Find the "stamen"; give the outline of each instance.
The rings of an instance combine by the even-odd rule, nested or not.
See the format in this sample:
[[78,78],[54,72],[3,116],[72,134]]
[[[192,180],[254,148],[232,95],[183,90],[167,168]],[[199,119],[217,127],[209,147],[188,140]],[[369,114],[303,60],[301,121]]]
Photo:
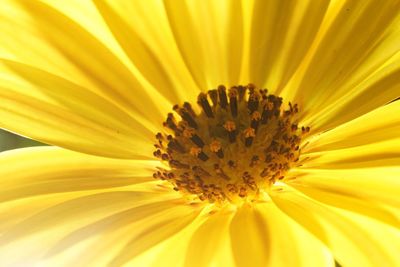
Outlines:
[[259,96],[258,92],[252,91],[250,91],[250,94],[248,102],[248,108],[251,114],[258,109],[259,101]]
[[215,153],[216,153],[216,154],[219,158],[223,158],[224,156],[224,154],[221,148],[221,142],[220,142],[216,140],[214,140],[210,145],[210,150]]
[[205,145],[201,138],[197,135],[195,130],[192,128],[186,128],[183,133],[185,137],[191,139],[192,142],[198,146],[202,148]]
[[228,121],[224,124],[224,127],[228,132],[229,139],[230,143],[236,142],[235,141],[237,133],[236,130],[236,126],[234,122],[232,121]]
[[196,116],[196,115],[193,109],[192,108],[191,104],[187,102],[184,102],[184,103],[183,107],[189,112],[191,116],[195,118]]
[[190,154],[194,156],[196,156],[203,161],[207,161],[209,158],[202,150],[201,148],[197,147],[192,147],[190,150]]
[[245,139],[245,145],[246,147],[250,147],[252,143],[255,136],[255,130],[252,128],[246,128],[243,133],[244,133]]
[[231,114],[234,118],[237,117],[237,89],[234,87],[232,87],[229,92],[230,106]]
[[226,89],[224,85],[223,87],[222,85],[218,87],[219,101],[219,105],[220,103],[221,108],[226,109],[227,109],[228,102],[227,101]]
[[[310,127],[299,125],[297,115],[299,108],[297,104],[288,103],[285,111],[282,98],[268,93],[267,89],[257,89],[252,83],[245,86],[240,85],[231,87],[227,96],[226,87],[221,85],[216,89],[198,95],[197,102],[201,108],[201,113],[196,113],[189,102],[184,102],[183,106],[175,105],[172,109],[181,116],[181,120],[177,121],[171,112],[164,123],[165,131],[156,134],[154,157],[168,164],[169,168],[158,168],[153,175],[153,177],[171,184],[171,188],[189,196],[196,200],[217,203],[229,202],[236,203],[257,201],[267,193],[270,186],[277,181],[289,179],[284,176],[291,167],[301,165],[303,160],[299,161],[301,140],[304,135],[310,132]],[[246,101],[246,91],[249,95]]]
[[216,107],[218,103],[218,91],[215,89],[211,90],[208,93],[213,104],[213,107]]
[[251,116],[251,128],[253,128],[256,133],[259,125],[259,123],[261,119],[261,115],[258,111],[254,111],[252,115]]
[[197,129],[198,129],[198,126],[196,122],[189,112],[183,108],[179,108],[177,105],[174,109],[182,118],[184,120],[188,123],[190,127]]
[[247,88],[243,86],[240,85],[236,88],[238,88],[239,102],[242,102],[246,93]]
[[204,112],[207,116],[207,117],[212,118],[214,117],[213,112],[207,98],[207,95],[203,93],[200,93],[198,97],[198,103],[202,108]]

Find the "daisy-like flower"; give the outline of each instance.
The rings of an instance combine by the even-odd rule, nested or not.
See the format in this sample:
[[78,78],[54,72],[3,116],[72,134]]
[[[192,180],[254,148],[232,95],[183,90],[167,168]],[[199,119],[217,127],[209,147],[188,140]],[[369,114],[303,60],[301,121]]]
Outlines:
[[51,145],[7,151],[0,155],[0,266],[236,266],[241,267],[274,266],[335,266],[335,261],[344,266],[400,266],[399,196],[400,190],[400,102],[394,100],[400,96],[400,1],[328,1],[320,0],[284,1],[189,1],[71,0],[65,1],[3,0],[0,9],[0,127]]

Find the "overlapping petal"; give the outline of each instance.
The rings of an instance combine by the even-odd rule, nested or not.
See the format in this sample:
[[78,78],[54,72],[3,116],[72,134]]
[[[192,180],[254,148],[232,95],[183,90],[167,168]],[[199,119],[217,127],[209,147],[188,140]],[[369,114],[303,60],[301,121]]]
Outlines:
[[[329,252],[321,243],[291,220],[272,203],[259,204],[254,207],[243,207],[238,210],[231,224],[231,238],[233,254],[236,262],[236,266],[270,266],[333,266],[334,262]],[[309,257],[312,253],[313,257]]]
[[121,160],[104,158],[86,155],[54,147],[34,147],[8,151],[1,153],[0,160],[2,167],[0,171],[1,196],[0,200],[5,201],[44,194],[89,190],[94,190],[111,188],[152,181],[152,173],[159,163],[155,161],[127,160]]
[[106,22],[123,49],[141,74],[163,95],[174,104],[190,100],[194,100],[199,90],[187,68],[178,49],[174,38],[170,28],[168,19],[162,2],[158,1],[109,1],[99,0],[94,2],[99,12],[103,17]]
[[[7,36],[2,45],[0,53],[1,59],[2,105],[3,111],[9,118],[3,121],[1,126],[43,141],[81,151],[87,146],[86,153],[99,154],[99,146],[107,144],[106,139],[110,140],[125,136],[126,139],[140,139],[141,134],[150,139],[149,130],[154,133],[156,124],[160,124],[167,109],[172,105],[158,92],[153,89],[143,87],[134,71],[122,61],[120,55],[86,30],[81,25],[51,6],[35,1],[14,1],[0,12],[2,17],[1,26],[2,36]],[[74,144],[68,144],[71,136],[62,136],[61,133],[52,134],[52,138],[40,136],[56,132],[59,125],[61,129],[65,124],[71,127],[63,129],[78,141],[79,129],[85,126],[87,131],[92,128],[103,128],[103,133],[92,132],[80,139],[90,140],[89,136],[101,138],[87,142],[80,140]],[[107,126],[108,120],[94,124],[90,120],[105,118],[107,112],[110,118],[126,118],[126,127],[116,127],[112,124]],[[139,133],[129,137],[122,133],[128,128]],[[45,123],[37,118],[32,118],[32,114],[38,114],[42,117],[47,118],[50,122]],[[120,152],[120,156],[115,152],[108,155],[116,157],[129,157],[126,152]],[[31,40],[32,49],[26,49],[26,44],[20,39]],[[96,143],[98,148],[91,148],[90,142]],[[31,103],[24,99],[34,96]],[[25,123],[30,124],[25,129],[21,129]],[[68,123],[61,118],[73,120]],[[79,99],[75,106],[70,104]],[[134,148],[141,146],[137,144]],[[112,143],[108,142],[111,148]]]
[[[322,152],[326,151],[327,156],[332,157],[328,151],[333,151],[333,154],[338,153],[342,150],[344,155],[347,148],[358,149],[362,150],[366,157],[370,152],[370,159],[375,158],[372,155],[380,150],[389,152],[391,146],[393,146],[392,153],[396,153],[399,144],[400,120],[400,101],[396,101],[372,111],[317,136],[313,136],[305,148],[304,153]],[[374,149],[368,149],[369,145],[376,146]],[[378,142],[383,142],[381,148],[379,147]],[[390,157],[390,153],[386,154]],[[352,153],[349,153],[351,158]],[[348,151],[351,152],[357,151]]]
[[243,19],[243,10],[241,1],[174,1],[166,0],[164,3],[167,16],[178,47],[185,62],[197,85],[203,90],[214,88],[220,84],[233,85],[237,84],[240,79],[243,45],[244,32]]
[[[190,215],[186,220],[189,224],[199,207],[186,205],[179,195],[170,190],[162,189],[152,182],[151,174],[157,164],[151,161],[119,160],[90,156],[53,147],[37,147],[16,150],[2,153],[0,157],[1,165],[0,178],[2,202],[0,206],[1,214],[0,263],[5,266],[16,264],[44,263],[80,247],[79,257],[65,262],[66,266],[74,262],[76,267],[101,262],[98,251],[104,250],[104,258],[111,262],[119,254],[124,254],[121,246],[119,251],[109,251],[109,243],[101,240],[118,236],[122,242],[121,230],[123,228],[125,237],[131,237],[136,230],[136,241],[143,234],[140,249],[135,245],[137,255],[168,237],[160,232],[168,234],[178,230],[183,216]],[[93,239],[97,239],[97,249],[90,253],[84,248],[87,240],[94,248]],[[156,237],[150,242],[147,232],[155,227],[159,230],[150,232]],[[19,250],[20,257],[6,257]],[[169,220],[169,226],[159,227]],[[129,245],[128,238],[125,245]]]
[[[345,266],[396,266],[400,263],[398,258],[387,245],[383,245],[385,236],[381,236],[383,242],[376,242],[377,237],[374,233],[374,229],[367,229],[361,223],[366,220],[372,222],[367,219],[359,221],[355,221],[345,216],[340,212],[321,203],[311,199],[300,193],[286,186],[280,186],[278,190],[274,191],[271,196],[274,202],[279,208],[293,218],[327,245],[337,260]],[[375,224],[377,232],[389,234],[392,233],[399,234],[398,228],[392,228],[378,223]],[[388,237],[392,240],[394,238]]]
[[321,0],[316,1],[252,1],[252,14],[249,26],[249,48],[244,52],[249,54],[249,61],[243,64],[248,64],[247,69],[246,78],[253,83],[260,86],[264,86],[273,92],[279,93],[285,86],[299,66],[309,50],[328,8],[329,1]]
[[379,1],[360,2],[356,1],[332,1],[319,31],[309,52],[287,89],[292,92],[296,91],[294,98],[304,112],[305,122],[314,126],[314,130],[326,130],[357,117],[391,101],[400,95],[399,80],[399,53],[400,47],[399,30],[400,17],[397,11],[400,7],[400,1],[387,1],[383,4]]
[[[0,265],[39,264],[46,266],[134,265],[139,266],[173,264],[187,266],[222,265],[226,257],[237,266],[333,266],[332,253],[345,266],[398,266],[399,214],[400,102],[387,103],[400,96],[400,52],[399,1],[255,1],[147,1],[37,1],[8,0],[0,12],[1,47],[0,52],[0,127],[51,144],[94,155],[137,160],[121,160],[90,156],[53,147],[17,150],[1,154],[0,203]],[[294,169],[284,185],[271,192],[272,202],[240,207],[237,211],[200,216],[202,205],[188,205],[174,192],[155,187],[149,177],[158,163],[137,159],[151,155],[151,141],[166,111],[172,104],[194,100],[198,91],[213,88],[219,84],[234,85],[240,82],[253,82],[300,104],[302,121],[320,135],[310,137],[303,151],[301,168]],[[292,218],[314,235],[309,235]],[[23,248],[23,254],[15,255]]]

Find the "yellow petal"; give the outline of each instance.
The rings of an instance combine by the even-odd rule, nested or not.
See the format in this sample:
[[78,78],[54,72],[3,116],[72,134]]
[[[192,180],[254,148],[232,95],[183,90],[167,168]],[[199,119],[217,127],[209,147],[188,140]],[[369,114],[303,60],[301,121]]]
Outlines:
[[[340,169],[363,168],[390,166],[400,166],[400,139],[391,139],[391,140],[364,145],[341,149],[310,153],[306,153],[301,156],[309,158],[302,164],[302,168],[331,169]],[[360,139],[354,138],[355,142],[360,142]],[[342,140],[341,144],[345,144],[346,140]],[[319,150],[319,147],[314,148]],[[337,143],[333,145],[339,145]]]
[[[310,266],[334,266],[334,260],[328,249],[317,239],[309,233],[302,227],[292,220],[272,203],[268,203],[266,204],[258,204],[256,206],[264,220],[268,223],[270,244],[268,252],[263,252],[269,255],[268,260],[268,266],[280,267],[291,266],[307,267]],[[245,246],[249,244],[242,244]]]
[[[120,52],[114,51],[115,45],[107,46],[103,43],[109,43],[110,35],[96,33],[95,36],[81,25],[81,20],[75,21],[76,16],[71,15],[69,11],[61,12],[55,8],[41,2],[12,1],[4,5],[8,7],[0,11],[4,18],[1,23],[2,36],[6,36],[0,51],[0,57],[31,65],[77,83],[103,97],[138,119],[142,119],[144,124],[152,124],[158,122],[170,105],[154,88],[143,87],[140,77],[136,77],[136,73],[121,59]],[[94,6],[90,8],[83,4],[89,11],[88,16],[95,16],[96,10]],[[54,4],[60,9],[67,9],[72,7],[68,4],[60,5]],[[30,40],[28,47],[26,41]],[[104,27],[103,23],[98,26]],[[154,98],[158,101],[156,105]],[[99,38],[106,38],[100,41]]]
[[400,212],[398,208],[400,204],[399,196],[400,190],[400,186],[398,178],[400,174],[400,167],[386,167],[384,168],[368,168],[339,170],[322,170],[314,169],[298,171],[297,173],[298,177],[287,181],[287,183],[310,196],[328,204],[355,211],[386,222],[396,226],[400,225],[399,219],[395,217],[400,214],[395,214],[385,207],[387,206],[397,207],[397,212]]
[[[396,1],[387,1],[383,4],[379,1],[351,1],[333,1],[330,6],[307,57],[292,82],[294,87],[299,89],[294,97],[305,112],[307,119],[307,124],[311,124],[315,130],[325,130],[361,115],[394,99],[399,96],[399,56],[400,40],[399,13],[400,3]],[[377,19],[371,20],[372,16]]]
[[[343,216],[334,209],[313,200],[286,186],[282,185],[278,190],[273,190],[271,197],[278,207],[283,211],[301,224],[305,228],[323,241],[332,252],[334,256],[339,262],[345,266],[397,266],[390,260],[394,257],[389,257],[388,252],[385,248],[375,241],[375,237],[370,234],[371,230],[365,230],[357,224]],[[323,231],[323,236],[321,236],[321,228]],[[312,221],[315,223],[307,223]]]
[[4,128],[43,142],[65,147],[70,149],[93,154],[113,157],[128,158],[151,155],[151,137],[155,128],[149,129],[134,118],[106,99],[62,78],[29,66],[17,62],[1,61],[24,79],[22,80],[8,76],[0,78],[0,99],[2,103],[0,107],[0,113],[3,118],[0,123],[0,127]]
[[151,181],[152,173],[159,163],[155,161],[125,160],[110,159],[86,155],[61,149],[54,147],[34,147],[8,151],[0,154],[0,160],[2,168],[0,170],[0,197],[1,201],[5,201],[43,194],[49,194],[63,192],[104,189]]
[[[383,106],[368,113],[351,121],[341,125],[314,138],[309,140],[309,144],[305,148],[304,153],[320,151],[332,150],[359,146],[388,140],[388,142],[374,145],[374,147],[371,147],[369,152],[367,151],[368,147],[363,148],[359,147],[349,152],[359,154],[361,153],[356,152],[357,149],[364,150],[365,155],[376,153],[372,150],[379,150],[376,152],[386,152],[386,154],[392,154],[393,158],[398,151],[400,126],[400,101],[396,101],[384,106]],[[392,144],[393,149],[389,149]]]
[[[6,232],[0,239],[4,242],[11,240],[2,246],[1,253],[9,253],[15,251],[21,251],[19,257],[8,257],[7,261],[14,263],[25,264],[29,262],[39,262],[45,266],[82,266],[99,265],[103,266],[110,263],[113,259],[129,241],[133,237],[145,233],[159,224],[171,220],[173,215],[185,216],[183,203],[167,199],[163,200],[163,196],[148,193],[143,195],[133,191],[119,192],[118,191],[86,196],[68,201],[45,210],[17,224]],[[76,252],[76,258],[65,257],[72,251]],[[144,240],[141,245],[145,246],[148,240]],[[157,236],[161,242],[163,236]],[[22,252],[23,247],[29,248]],[[142,248],[137,247],[136,253]]]
[[137,229],[131,229],[130,239],[121,249],[115,257],[110,262],[108,266],[120,266],[127,263],[145,251],[172,237],[190,225],[200,213],[201,209],[197,206],[191,206],[183,201],[179,201],[174,208],[167,209],[163,212],[152,217],[146,222],[133,226]]
[[158,91],[174,104],[179,104],[189,100],[194,100],[197,95],[198,89],[185,65],[177,47],[169,26],[163,5],[158,1],[146,1],[146,3],[139,1],[111,1],[97,0],[95,4],[121,46],[140,72]]
[[226,247],[230,252],[229,235],[229,226],[234,213],[225,211],[220,211],[210,215],[205,219],[204,223],[195,230],[191,239],[190,238],[184,265],[188,267],[191,266],[195,267],[212,266],[214,263],[217,267],[225,264],[229,267],[228,262],[232,260],[232,256],[226,253]]
[[382,266],[393,264],[392,266],[400,266],[400,259],[398,256],[398,251],[400,251],[400,229],[398,228],[391,227],[380,222],[357,214],[339,209],[335,209],[336,212],[347,219],[351,221],[368,233],[371,238],[376,243],[385,250],[387,258],[382,260]]
[[269,222],[265,220],[258,210],[250,206],[242,206],[236,213],[232,220],[230,229],[231,235],[232,250],[237,267],[253,266],[256,267],[261,266],[265,266],[270,256],[269,252],[271,248],[271,235],[273,234],[270,230]]
[[251,36],[249,52],[250,54],[249,73],[250,81],[260,86],[264,86],[273,91],[279,91],[284,87],[298,67],[306,54],[318,30],[329,3],[328,1],[323,0],[321,1],[255,1],[253,7],[253,14],[250,31]]
[[[198,216],[188,225],[172,236],[136,257],[123,266],[125,267],[138,266],[150,266],[155,267],[172,266],[181,267],[185,266],[185,260],[189,244],[194,234],[205,221],[207,217],[206,213],[203,213]],[[228,266],[235,266],[232,264],[230,264],[229,258],[224,261]],[[214,266],[209,264],[206,266]]]
[[168,1],[164,2],[167,15],[175,38],[179,49],[191,74],[199,87],[203,90],[214,88],[220,84],[233,85],[239,81],[240,73],[243,44],[243,40],[242,9],[240,1]]

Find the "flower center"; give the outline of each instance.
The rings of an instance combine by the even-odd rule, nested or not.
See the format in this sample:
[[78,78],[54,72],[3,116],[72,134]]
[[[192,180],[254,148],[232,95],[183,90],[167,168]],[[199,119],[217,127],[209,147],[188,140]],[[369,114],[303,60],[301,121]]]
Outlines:
[[234,203],[257,200],[264,194],[273,183],[284,178],[285,173],[299,160],[301,136],[310,131],[309,127],[299,127],[295,121],[295,116],[298,111],[298,106],[289,102],[287,110],[282,110],[282,98],[268,93],[266,89],[258,90],[251,84],[247,86],[234,86],[227,91],[223,85],[207,93],[200,93],[197,102],[201,109],[197,113],[189,102],[185,102],[183,106],[175,105],[172,109],[182,118],[179,122],[173,113],[169,113],[164,123],[165,132],[156,134],[157,141],[154,155],[169,166],[169,168],[161,168],[154,174],[154,178],[165,180],[172,184],[175,190],[188,194],[203,201],[216,202],[223,202],[228,201]]

